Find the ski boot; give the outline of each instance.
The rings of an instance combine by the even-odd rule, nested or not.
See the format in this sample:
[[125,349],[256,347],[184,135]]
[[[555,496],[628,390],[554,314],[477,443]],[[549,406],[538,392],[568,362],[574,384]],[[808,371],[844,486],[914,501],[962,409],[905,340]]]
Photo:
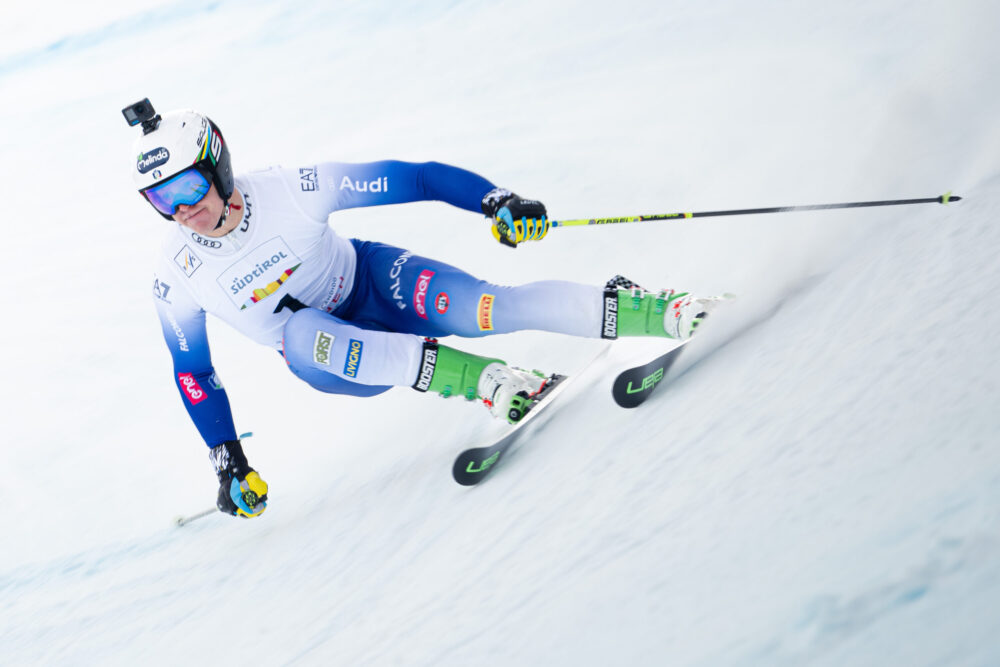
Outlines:
[[604,338],[616,338],[622,336],[658,336],[681,340],[690,338],[705,317],[728,297],[697,297],[687,292],[678,292],[674,290],[661,290],[657,293],[649,292],[621,275],[611,278],[605,288],[605,318],[603,332]]
[[420,391],[433,391],[445,397],[460,395],[470,401],[479,398],[495,418],[504,418],[512,424],[521,420],[531,408],[562,376],[546,376],[538,371],[527,371],[509,366],[500,359],[483,357],[440,345],[434,339],[425,339],[422,361],[417,380],[412,387]]

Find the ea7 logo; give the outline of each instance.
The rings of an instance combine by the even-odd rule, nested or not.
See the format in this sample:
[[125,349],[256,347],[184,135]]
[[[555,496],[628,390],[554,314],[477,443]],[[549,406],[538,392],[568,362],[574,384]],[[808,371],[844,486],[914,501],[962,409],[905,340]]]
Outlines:
[[168,284],[161,281],[157,278],[154,278],[153,291],[154,297],[169,304],[170,302],[167,297],[167,296],[171,288]]
[[328,366],[330,365],[330,353],[335,337],[318,329],[314,341],[313,359],[316,363]]
[[308,192],[317,191],[318,189],[317,166],[299,168],[300,180],[300,187],[302,191]]

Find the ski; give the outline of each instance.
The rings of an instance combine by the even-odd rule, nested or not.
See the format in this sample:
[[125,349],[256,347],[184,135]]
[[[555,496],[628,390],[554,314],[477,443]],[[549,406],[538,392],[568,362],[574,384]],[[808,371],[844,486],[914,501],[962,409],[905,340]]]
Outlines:
[[623,408],[635,408],[647,401],[654,391],[665,382],[678,378],[704,358],[722,349],[744,333],[764,323],[774,316],[788,300],[810,288],[822,279],[822,275],[814,275],[802,281],[789,290],[770,307],[757,310],[746,304],[733,303],[734,312],[725,312],[726,304],[721,308],[718,317],[715,313],[700,326],[697,335],[680,342],[672,341],[674,345],[671,349],[650,361],[623,371],[616,378],[612,387],[612,394],[616,403]]
[[554,402],[586,369],[609,351],[609,344],[573,376],[556,375],[543,391],[540,399],[522,419],[491,443],[462,451],[455,460],[452,472],[456,483],[466,486],[472,486],[479,483],[496,468],[503,457],[526,433],[526,427],[537,420],[540,415],[548,410]]
[[667,374],[686,348],[685,344],[692,339],[687,339],[672,349],[647,363],[626,370],[618,374],[613,384],[612,391],[614,400],[621,408],[635,408],[645,402]]

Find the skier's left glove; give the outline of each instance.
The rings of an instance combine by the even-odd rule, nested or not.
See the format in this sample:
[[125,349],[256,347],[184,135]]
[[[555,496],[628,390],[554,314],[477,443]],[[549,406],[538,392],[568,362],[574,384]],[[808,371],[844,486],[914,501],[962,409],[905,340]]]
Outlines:
[[223,513],[249,518],[257,517],[266,510],[268,485],[260,477],[258,473],[249,466],[239,439],[225,442],[210,449],[210,456],[220,483],[217,500],[217,506]]
[[540,240],[545,237],[550,227],[545,206],[540,201],[524,199],[504,188],[494,188],[483,197],[481,207],[484,214],[493,220],[492,234],[500,243],[515,248],[519,242],[531,240]]

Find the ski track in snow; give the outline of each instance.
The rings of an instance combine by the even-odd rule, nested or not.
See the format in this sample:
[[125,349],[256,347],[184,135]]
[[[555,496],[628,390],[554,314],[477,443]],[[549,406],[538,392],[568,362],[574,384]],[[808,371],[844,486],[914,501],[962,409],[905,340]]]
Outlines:
[[[23,7],[0,9],[0,95],[15,102],[0,109],[0,180],[10,241],[3,306],[18,324],[5,328],[0,501],[0,664],[175,664],[254,659],[265,664],[574,665],[978,665],[1000,663],[1000,450],[1000,354],[1000,225],[999,48],[993,34],[1000,10],[985,2],[717,4],[657,3],[342,3],[335,5],[177,1],[136,8],[118,4],[102,17],[50,2],[35,17]],[[449,478],[454,455],[499,429],[480,408],[397,390],[368,401],[314,394],[291,376],[275,355],[211,323],[215,365],[226,384],[251,462],[271,485],[269,512],[253,522],[213,515],[177,529],[170,518],[211,505],[216,481],[178,399],[147,290],[159,221],[132,192],[125,167],[131,136],[117,110],[147,95],[161,111],[185,105],[204,109],[225,129],[238,171],[265,164],[392,158],[452,162],[544,202],[561,218],[960,194],[956,204],[552,230],[546,241],[511,251],[494,243],[476,216],[431,203],[337,214],[337,232],[392,242],[508,283],[555,277],[596,284],[619,272],[643,284],[740,295],[733,309],[759,313],[787,293],[781,309],[706,356],[637,411],[619,410],[609,396],[614,372],[658,353],[658,341],[621,341],[482,486],[465,490]],[[525,332],[453,344],[532,367],[574,373],[603,343]]]

